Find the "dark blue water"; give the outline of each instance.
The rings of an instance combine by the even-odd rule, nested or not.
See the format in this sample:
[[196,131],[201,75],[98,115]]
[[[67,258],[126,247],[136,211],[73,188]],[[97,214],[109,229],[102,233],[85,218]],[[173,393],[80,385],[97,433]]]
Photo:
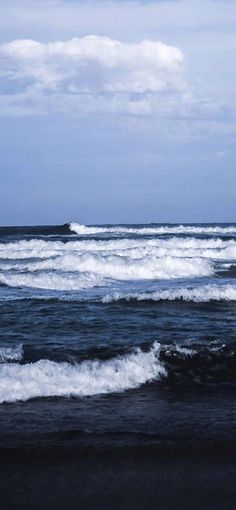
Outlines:
[[230,448],[235,441],[236,325],[236,224],[192,225],[110,225],[87,227],[74,224],[52,227],[0,227],[0,446],[45,445],[78,445],[107,448],[126,447],[193,448],[214,443],[217,447]]

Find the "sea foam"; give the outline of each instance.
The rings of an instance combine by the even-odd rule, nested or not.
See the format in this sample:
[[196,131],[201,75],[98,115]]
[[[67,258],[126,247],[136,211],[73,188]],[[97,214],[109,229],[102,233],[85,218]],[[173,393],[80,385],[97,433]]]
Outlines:
[[105,361],[92,360],[84,361],[79,364],[59,363],[47,360],[41,360],[37,362],[28,364],[3,364],[0,368],[0,403],[8,402],[23,401],[33,398],[40,397],[82,397],[102,394],[115,393],[137,388],[142,385],[153,380],[157,380],[167,375],[164,367],[159,360],[160,344],[155,341],[149,352],[144,352],[138,347],[135,352]]
[[0,350],[0,363],[11,362],[16,361],[20,361],[23,357],[23,348],[22,344],[12,348],[10,347],[1,347]]
[[116,293],[104,296],[101,300],[105,303],[122,300],[129,301],[133,300],[140,301],[159,301],[163,300],[172,301],[178,300],[198,302],[208,302],[213,300],[218,301],[236,301],[236,285],[230,284],[222,285],[208,284],[210,285],[199,286],[192,288],[181,287],[172,289],[160,290],[152,292],[132,293],[128,294]]
[[91,235],[108,233],[113,234],[130,234],[147,235],[180,234],[211,234],[209,235],[220,234],[224,235],[231,234],[236,234],[236,227],[234,226],[223,227],[217,226],[204,226],[182,225],[143,227],[109,226],[105,227],[101,226],[87,226],[72,222],[70,225],[70,230],[80,235]]
[[[0,281],[2,284],[14,287],[27,287],[56,290],[78,290],[106,284],[106,280],[115,280],[124,281],[133,280],[170,279],[200,277],[210,275],[214,272],[213,266],[210,261],[200,258],[184,258],[165,257],[159,258],[152,256],[147,256],[141,259],[131,259],[126,257],[114,256],[104,256],[87,254],[81,256],[69,255],[56,260],[51,260],[37,263],[27,268],[27,273],[19,272],[6,273],[0,275]],[[55,269],[60,272],[57,275]]]
[[[31,259],[42,260],[56,259],[62,255],[71,254],[97,254],[104,255],[108,254],[113,255],[125,255],[131,258],[141,258],[147,255],[153,255],[160,257],[168,255],[178,257],[201,257],[215,259],[236,259],[236,244],[235,240],[223,240],[218,238],[202,239],[177,237],[173,237],[168,239],[157,238],[153,239],[118,239],[69,241],[67,242],[35,239],[28,241],[25,240],[7,243],[0,243],[0,259],[7,260],[15,262],[24,263],[24,259]],[[11,268],[11,264],[5,267]]]
[[64,291],[74,291],[87,289],[98,286],[102,284],[102,280],[98,275],[90,274],[71,275],[69,274],[58,274],[46,272],[44,272],[33,274],[28,273],[10,274],[0,275],[0,283],[12,287],[22,287],[38,289],[42,289]]
[[25,240],[0,244],[0,283],[12,287],[22,287],[66,291],[80,290],[107,285],[108,281],[170,280],[178,278],[194,278],[210,276],[222,269],[228,269],[223,264],[236,262],[236,241],[231,239],[225,240],[217,238],[205,239],[198,239],[191,237],[173,237],[169,239],[149,239],[141,238],[135,239],[79,240],[67,241],[67,242],[37,239]]

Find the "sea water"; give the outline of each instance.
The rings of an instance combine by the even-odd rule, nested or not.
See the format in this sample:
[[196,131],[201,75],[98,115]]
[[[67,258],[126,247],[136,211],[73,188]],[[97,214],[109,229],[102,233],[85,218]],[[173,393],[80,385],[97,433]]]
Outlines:
[[0,442],[1,446],[29,444],[69,444],[113,446],[149,444],[194,444],[198,441],[231,441],[235,421],[236,346],[235,337],[236,315],[236,224],[211,224],[177,225],[172,224],[84,226],[75,222],[61,226],[0,227]]

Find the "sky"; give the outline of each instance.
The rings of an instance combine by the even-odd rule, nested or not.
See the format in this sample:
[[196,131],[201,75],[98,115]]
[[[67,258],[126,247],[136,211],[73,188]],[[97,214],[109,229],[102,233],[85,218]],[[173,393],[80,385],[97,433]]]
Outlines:
[[171,222],[236,222],[236,3],[232,0],[92,0],[0,0],[0,225],[58,224],[73,221],[85,224]]

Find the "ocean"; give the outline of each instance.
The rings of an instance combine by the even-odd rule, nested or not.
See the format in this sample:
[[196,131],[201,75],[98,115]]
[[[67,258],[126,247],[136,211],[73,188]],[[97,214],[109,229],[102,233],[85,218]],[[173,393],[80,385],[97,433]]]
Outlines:
[[[4,465],[9,465],[1,484],[6,508],[19,508],[9,496],[17,462],[28,455],[54,455],[51,466],[58,463],[57,455],[76,460],[77,451],[81,459],[100,458],[107,492],[110,483],[116,496],[117,482],[106,480],[113,468],[109,465],[104,475],[104,462],[123,455],[127,462],[121,470],[121,459],[111,464],[119,467],[119,494],[121,494],[122,474],[128,472],[133,481],[126,491],[130,496],[128,505],[114,498],[112,508],[154,508],[156,501],[150,476],[144,476],[157,465],[167,499],[171,476],[166,481],[164,468],[159,466],[160,459],[181,459],[180,471],[172,464],[175,481],[177,472],[181,473],[176,484],[190,476],[188,467],[183,471],[182,464],[189,457],[226,459],[236,454],[236,438],[235,431],[236,417],[235,394],[236,372],[236,224],[169,224],[84,226],[77,223],[55,226],[0,227],[0,450]],[[234,470],[224,482],[213,508],[233,508]],[[137,466],[145,471],[136,476],[145,480],[146,494],[151,494],[152,500],[144,500],[130,473],[137,472]],[[206,487],[211,477],[218,481],[215,464],[205,475]],[[92,489],[88,489],[79,508],[88,508]],[[181,508],[188,508],[189,492],[183,488]],[[26,508],[26,493],[18,487],[20,502]],[[85,467],[79,476],[91,482],[91,475]],[[162,495],[162,504],[158,508],[173,508]],[[102,494],[100,503],[90,508],[107,508]],[[202,495],[195,507],[211,508],[209,503],[204,507]],[[17,470],[22,478],[29,461],[24,461],[24,467]],[[194,480],[203,468],[192,470]],[[151,457],[152,468],[142,468]],[[100,480],[100,466],[93,480]],[[40,504],[32,500],[32,507],[41,508]],[[40,490],[37,475],[33,482]],[[63,480],[70,471],[67,465]],[[69,508],[75,508],[72,499]],[[230,495],[227,503],[226,492]]]

